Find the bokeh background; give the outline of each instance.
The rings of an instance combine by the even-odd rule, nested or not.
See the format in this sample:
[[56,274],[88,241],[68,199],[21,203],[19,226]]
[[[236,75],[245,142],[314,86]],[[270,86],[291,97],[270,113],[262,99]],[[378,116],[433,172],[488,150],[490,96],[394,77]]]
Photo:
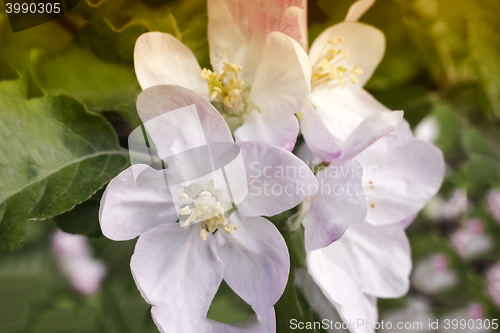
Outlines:
[[[53,21],[13,34],[2,6],[0,18],[0,249],[0,332],[65,332],[157,332],[149,312],[150,308],[137,291],[128,266],[136,241],[112,242],[101,235],[97,217],[102,186],[127,166],[126,143],[129,132],[139,124],[134,102],[140,90],[133,68],[133,48],[138,35],[148,31],[162,31],[172,34],[193,50],[202,66],[209,69],[206,0],[81,0],[72,11]],[[500,2],[493,0],[379,0],[360,20],[382,29],[387,39],[387,50],[383,61],[365,88],[390,109],[402,110],[418,137],[433,142],[444,152],[448,171],[439,195],[430,202],[406,231],[411,242],[414,265],[411,291],[404,298],[378,301],[381,317],[409,321],[422,314],[426,318],[500,318],[500,195],[496,190],[500,190]],[[309,37],[310,43],[324,29],[343,20],[352,0],[310,0],[308,5]],[[292,274],[287,290],[276,306],[279,332],[287,332],[290,318],[309,320],[318,317],[314,309],[310,309],[299,288],[294,287]],[[226,286],[222,285],[209,312],[210,318],[229,323],[245,319],[251,314],[251,309]],[[304,253],[300,249],[301,234],[285,233],[291,252],[293,270],[304,266]],[[87,236],[68,243],[79,245],[67,248],[67,236],[56,230]],[[273,221],[279,225],[283,222],[278,216]],[[55,200],[63,193],[67,200]]]

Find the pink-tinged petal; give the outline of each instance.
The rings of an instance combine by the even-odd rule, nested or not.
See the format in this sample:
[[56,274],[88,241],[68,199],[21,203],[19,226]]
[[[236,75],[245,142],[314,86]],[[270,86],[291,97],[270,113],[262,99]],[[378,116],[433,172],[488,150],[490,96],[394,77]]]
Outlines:
[[249,98],[264,113],[272,113],[278,115],[294,114],[299,111],[307,101],[310,91],[311,71],[311,67],[308,56],[300,45],[288,36],[278,32],[273,32],[268,37],[260,65],[257,70]]
[[374,225],[382,225],[396,223],[405,219],[418,212],[425,204],[430,199],[436,194],[440,187],[444,176],[445,168],[444,159],[441,151],[430,143],[411,138],[400,136],[387,135],[376,142],[356,157],[364,168],[363,183],[367,186],[366,193],[368,208],[368,213],[366,221]]
[[[217,251],[214,237],[210,233],[205,241],[201,239],[200,234],[201,229],[195,225],[185,231],[178,223],[159,226],[141,235],[137,242],[135,250],[131,260],[131,270],[135,281],[142,295],[149,304],[156,305],[166,305],[170,307],[172,313],[156,313],[160,315],[171,316],[175,313],[179,319],[169,323],[169,328],[180,327],[175,325],[197,326],[197,322],[205,318],[212,300],[215,295],[223,277],[224,266],[217,255]],[[165,322],[162,318],[155,315],[155,321]],[[181,322],[182,318],[189,318],[191,322]],[[163,327],[168,332],[173,332],[174,330]]]
[[411,215],[407,218],[405,219],[400,222],[403,227],[404,228],[406,229],[407,228],[412,224],[418,215],[418,213],[414,213],[416,214]]
[[210,142],[234,142],[229,129],[223,118],[213,106],[199,95],[190,90],[177,86],[165,85],[147,88],[139,95],[137,103],[138,113],[145,125],[147,131],[156,145],[160,157],[164,158]]
[[[177,219],[177,214],[170,193],[167,189],[164,176],[163,171],[157,171],[146,165],[134,165],[121,173],[110,182],[106,188],[101,200],[99,215],[99,220],[103,234],[108,238],[114,240],[127,240],[132,239],[149,230],[161,224],[168,223],[174,223]],[[154,182],[157,186],[152,186]]]
[[307,145],[311,150],[315,154],[324,161],[330,161],[340,156],[341,152],[340,144],[339,143],[328,129],[320,117],[317,111],[308,103],[303,107],[303,113],[300,124],[302,134]]
[[136,74],[139,82],[143,89],[157,85],[176,85],[184,87],[193,91],[208,99],[208,89],[205,81],[200,77],[201,69],[192,51],[173,36],[169,34],[158,32],[150,32],[140,36],[137,40],[134,51],[134,62]]
[[273,113],[260,113],[256,110],[254,110],[247,114],[243,115],[244,122],[242,126],[237,129],[234,133],[236,142],[251,141],[259,141],[267,143],[271,145],[287,149],[289,151],[293,150],[299,131],[299,124],[297,118],[292,114],[286,114],[282,115]]
[[333,262],[351,277],[364,293],[383,298],[389,298],[402,297],[409,289],[409,278],[412,266],[410,246],[402,225],[398,223],[385,226],[376,227],[366,223],[360,223],[350,227],[341,239],[323,250],[328,259]]
[[500,191],[495,190],[491,190],[488,194],[487,198],[488,208],[491,213],[495,219],[496,221],[500,223]]
[[351,87],[346,89],[338,88],[321,90],[312,92],[310,98],[311,102],[315,107],[327,127],[334,136],[338,139],[344,141],[361,122],[366,118],[373,115],[390,110],[379,102],[365,90],[359,87]]
[[[326,297],[334,304],[342,319],[347,323],[352,322],[356,323],[359,320],[375,323],[378,317],[378,313],[376,304],[371,297],[365,295],[354,279],[340,267],[336,265],[334,261],[330,259],[324,248],[319,250],[308,253],[307,258],[308,271],[316,283],[321,289]],[[359,333],[373,333],[373,329],[371,330],[365,325],[360,325],[352,328],[352,332]]]
[[[362,87],[369,79],[381,61],[385,52],[385,36],[382,31],[372,26],[356,22],[343,22],[326,29],[316,38],[311,47],[309,52],[312,65],[317,63],[323,55],[325,48],[330,40],[334,40],[338,37],[342,37],[343,41],[335,45],[335,49],[349,50],[349,55],[348,59],[339,56],[339,61],[335,62],[335,66],[343,66],[351,71],[355,66],[359,66],[364,73],[356,76],[357,81],[356,85]],[[351,82],[346,84],[349,89],[352,88]]]
[[220,72],[224,61],[229,61],[244,67],[241,76],[247,86],[251,86],[257,67],[261,60],[262,52],[265,47],[268,35],[274,31],[281,32],[297,41],[302,47],[307,48],[307,24],[305,0],[295,0],[264,2],[253,0],[209,0],[207,9],[209,18],[208,29],[208,36],[210,47],[210,56],[213,69]]
[[358,162],[353,159],[344,163],[332,163],[326,168],[318,172],[319,189],[317,194],[312,199],[310,205],[309,210],[303,220],[303,224],[305,228],[305,247],[308,252],[326,247],[341,238],[347,228],[352,224],[363,222],[366,216],[367,209],[363,187],[361,183],[362,175],[362,168]]
[[287,283],[290,265],[288,250],[285,241],[275,226],[269,221],[261,217],[242,217],[238,212],[234,212],[229,219],[229,223],[238,225],[237,229],[233,235],[220,231],[215,234],[219,256],[224,264],[224,279],[228,284],[241,298],[255,309],[267,309],[273,306],[281,296]]
[[245,200],[237,206],[240,213],[245,216],[272,216],[294,207],[317,190],[317,182],[316,178],[307,165],[291,153],[283,149],[259,142],[241,142],[237,144],[240,146],[245,164],[246,174],[249,186],[249,191]]
[[380,113],[365,118],[353,131],[342,144],[342,154],[341,158],[347,160],[353,158],[380,138],[394,130],[398,125],[402,119],[403,115],[403,111],[397,111],[389,112],[388,111]]
[[346,22],[351,22],[358,21],[361,16],[374,4],[375,0],[359,0],[354,3],[353,3],[349,9],[345,19]]

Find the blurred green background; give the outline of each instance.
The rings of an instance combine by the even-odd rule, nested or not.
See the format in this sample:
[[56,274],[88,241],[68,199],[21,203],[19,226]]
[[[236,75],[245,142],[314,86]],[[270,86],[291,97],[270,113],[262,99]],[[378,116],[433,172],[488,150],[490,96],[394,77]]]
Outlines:
[[[175,36],[192,49],[202,67],[209,67],[206,0],[108,0],[98,1],[80,0],[79,4],[65,16],[39,26],[13,34],[3,7],[0,16],[0,247],[4,251],[0,253],[0,332],[157,332],[147,304],[136,290],[128,264],[136,241],[112,242],[101,235],[97,218],[102,186],[127,166],[126,143],[129,132],[139,124],[134,102],[140,90],[133,68],[133,48],[138,35],[148,31],[163,31]],[[399,299],[379,301],[381,316],[406,305],[411,297],[425,298],[437,316],[473,302],[481,304],[487,318],[500,318],[500,311],[488,292],[485,274],[500,258],[500,225],[487,208],[486,193],[499,187],[500,142],[500,2],[493,0],[379,0],[360,20],[382,29],[387,39],[387,51],[383,61],[365,88],[391,109],[403,110],[413,129],[431,116],[440,128],[435,143],[444,153],[448,170],[439,196],[445,203],[457,190],[466,191],[468,199],[468,218],[479,217],[493,245],[478,255],[463,260],[449,236],[467,225],[465,212],[446,219],[424,209],[408,230],[415,266],[435,254],[444,254],[458,281],[446,290],[430,293],[413,286],[408,296]],[[85,297],[73,290],[58,266],[50,247],[50,237],[56,228],[72,233],[87,235],[95,257],[105,262],[107,273],[99,292]],[[309,43],[327,27],[343,20],[352,0],[310,0],[308,5]],[[226,286],[222,285],[209,312],[210,318],[229,323],[245,319],[252,310]],[[316,314],[308,308],[300,291],[293,288],[293,273],[288,288],[276,307],[279,332],[287,332],[289,318],[315,318]],[[304,266],[304,251],[291,250],[292,268]],[[284,233],[291,249],[300,246],[301,234]]]

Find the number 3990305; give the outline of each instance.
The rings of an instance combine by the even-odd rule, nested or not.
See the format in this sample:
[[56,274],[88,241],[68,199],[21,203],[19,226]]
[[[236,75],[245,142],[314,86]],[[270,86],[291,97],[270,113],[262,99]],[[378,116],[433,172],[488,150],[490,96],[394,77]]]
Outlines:
[[54,13],[60,13],[61,11],[60,3],[5,3],[7,14],[14,13],[41,13],[39,14],[45,13],[49,14]]

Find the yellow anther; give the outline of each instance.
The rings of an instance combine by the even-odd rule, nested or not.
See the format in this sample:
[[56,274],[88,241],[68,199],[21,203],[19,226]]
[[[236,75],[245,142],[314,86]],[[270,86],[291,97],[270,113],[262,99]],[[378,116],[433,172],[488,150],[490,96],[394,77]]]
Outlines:
[[334,39],[329,41],[325,46],[318,57],[318,60],[313,64],[311,82],[312,88],[320,86],[333,86],[338,85],[345,89],[346,81],[345,80],[348,76],[352,84],[357,84],[358,81],[355,75],[360,75],[364,73],[359,66],[354,66],[351,70],[343,66],[348,65],[345,61],[350,59],[350,50],[337,48],[335,46],[345,40],[341,37],[335,37]]
[[202,229],[200,233],[200,236],[203,241],[206,241],[208,233],[207,230],[203,229]]
[[340,43],[343,42],[344,38],[343,40],[343,37],[335,37],[334,39],[329,41],[329,43],[333,44],[335,45]]
[[218,223],[217,219],[215,217],[208,219],[208,230],[211,234],[212,233],[216,230]]
[[241,66],[228,62],[223,62],[223,74],[218,74],[217,72],[213,72],[207,69],[203,69],[200,76],[207,81],[207,87],[208,85],[210,99],[222,102],[228,107],[233,107],[235,103],[238,99],[242,92],[241,89],[244,83],[238,76],[238,72],[242,70]]
[[185,193],[181,193],[179,196],[179,201],[187,201],[189,198],[189,196]]
[[179,210],[179,214],[182,215],[187,215],[191,214],[191,210],[189,206],[185,205],[187,206],[185,206],[180,209]]
[[350,74],[350,79],[353,84],[356,84],[357,83],[357,79],[355,78],[354,74]]
[[184,228],[183,226],[184,230],[188,230],[190,226],[190,224],[185,225]]
[[363,73],[363,71],[359,66],[355,66],[353,69],[353,74],[360,75],[364,74]]
[[375,203],[371,203],[371,208],[375,208]]
[[223,216],[219,215],[219,218],[217,220],[217,226],[219,227],[223,227],[227,225],[228,224],[228,220]]
[[225,232],[229,234],[234,234],[236,229],[237,229],[238,226],[235,224],[228,224],[226,225],[225,225],[223,229],[224,231]]
[[212,196],[212,193],[208,191],[203,191],[199,193],[199,197],[203,199],[204,199],[208,198]]

